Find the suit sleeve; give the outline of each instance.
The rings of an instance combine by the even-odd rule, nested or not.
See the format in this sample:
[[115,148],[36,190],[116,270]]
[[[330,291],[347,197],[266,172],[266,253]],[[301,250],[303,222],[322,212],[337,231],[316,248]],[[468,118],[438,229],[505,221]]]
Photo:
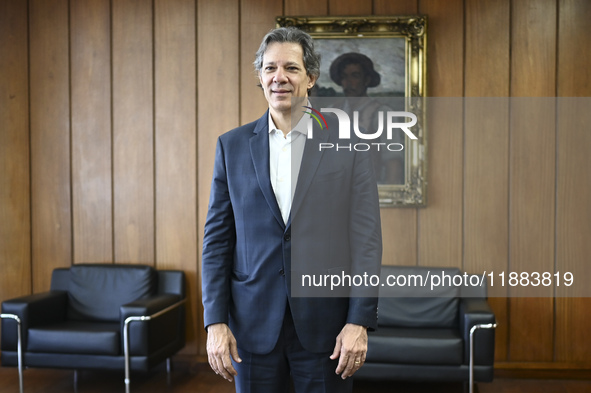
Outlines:
[[[352,275],[356,275],[369,277],[380,274],[382,255],[382,240],[379,201],[377,183],[373,169],[370,152],[357,152],[355,162],[352,183],[350,210],[350,242],[352,263],[351,268]],[[349,300],[349,309],[347,322],[365,326],[373,329],[377,328],[377,307],[379,287],[368,285],[365,286],[352,287]]]
[[228,184],[226,161],[222,140],[218,139],[216,150],[208,212],[205,225],[202,258],[202,295],[204,310],[204,328],[215,323],[228,323],[228,317],[230,298],[230,279],[232,271],[233,259],[236,237],[234,217]]

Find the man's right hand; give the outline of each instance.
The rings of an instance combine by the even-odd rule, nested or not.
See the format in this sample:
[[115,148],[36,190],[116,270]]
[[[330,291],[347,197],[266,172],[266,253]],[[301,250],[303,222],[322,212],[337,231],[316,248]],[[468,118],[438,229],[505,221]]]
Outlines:
[[209,364],[215,373],[220,375],[227,380],[233,382],[233,376],[237,376],[237,372],[232,364],[231,359],[239,363],[242,361],[239,357],[235,338],[228,326],[224,323],[218,323],[207,326],[207,351]]

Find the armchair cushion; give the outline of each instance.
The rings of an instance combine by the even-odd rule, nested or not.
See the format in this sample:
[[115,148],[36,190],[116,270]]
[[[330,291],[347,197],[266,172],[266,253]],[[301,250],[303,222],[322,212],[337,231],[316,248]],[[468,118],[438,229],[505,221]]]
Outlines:
[[78,321],[69,321],[36,328],[31,328],[27,331],[29,337],[27,351],[43,353],[59,353],[82,354],[105,355],[116,356],[121,354],[120,347],[120,327],[118,323],[109,323]]
[[153,295],[156,291],[157,281],[155,270],[148,266],[129,266],[96,264],[98,265],[75,265],[70,268],[70,278],[68,290],[69,295],[68,310],[68,320],[89,320],[119,322],[120,318],[120,305]]
[[380,297],[378,302],[379,316],[378,323],[381,331],[382,326],[386,326],[430,328],[449,328],[458,327],[458,297],[445,297]]
[[456,268],[434,268],[414,266],[410,267],[402,266],[383,266],[381,282],[387,282],[396,278],[395,285],[385,285],[380,287],[380,296],[378,305],[379,313],[378,326],[385,326],[433,328],[458,328],[458,298],[460,294],[460,288],[452,285],[442,285],[430,286],[443,276],[449,279],[461,272]]
[[384,363],[413,364],[430,364],[453,365],[461,364],[463,357],[463,341],[457,329],[399,328],[380,327],[377,331],[372,332],[368,345],[367,357],[371,362]]

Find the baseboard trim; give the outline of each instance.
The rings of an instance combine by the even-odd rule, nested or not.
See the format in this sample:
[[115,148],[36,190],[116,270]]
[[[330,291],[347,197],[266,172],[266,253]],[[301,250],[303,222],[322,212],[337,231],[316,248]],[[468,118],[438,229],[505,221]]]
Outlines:
[[525,362],[521,363],[511,362],[495,362],[495,377],[504,378],[542,379],[582,379],[587,380],[591,379],[591,363],[571,363],[535,362]]

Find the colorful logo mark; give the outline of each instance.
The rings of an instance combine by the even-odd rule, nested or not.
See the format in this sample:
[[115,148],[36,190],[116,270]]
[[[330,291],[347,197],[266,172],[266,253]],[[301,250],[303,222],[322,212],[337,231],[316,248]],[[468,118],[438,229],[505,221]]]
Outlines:
[[302,106],[305,108],[310,110],[310,112],[304,111],[303,112],[308,114],[314,118],[320,126],[322,130],[324,127],[320,119],[321,119],[328,130],[328,126],[326,121],[323,115],[317,110],[311,107],[306,106]]

